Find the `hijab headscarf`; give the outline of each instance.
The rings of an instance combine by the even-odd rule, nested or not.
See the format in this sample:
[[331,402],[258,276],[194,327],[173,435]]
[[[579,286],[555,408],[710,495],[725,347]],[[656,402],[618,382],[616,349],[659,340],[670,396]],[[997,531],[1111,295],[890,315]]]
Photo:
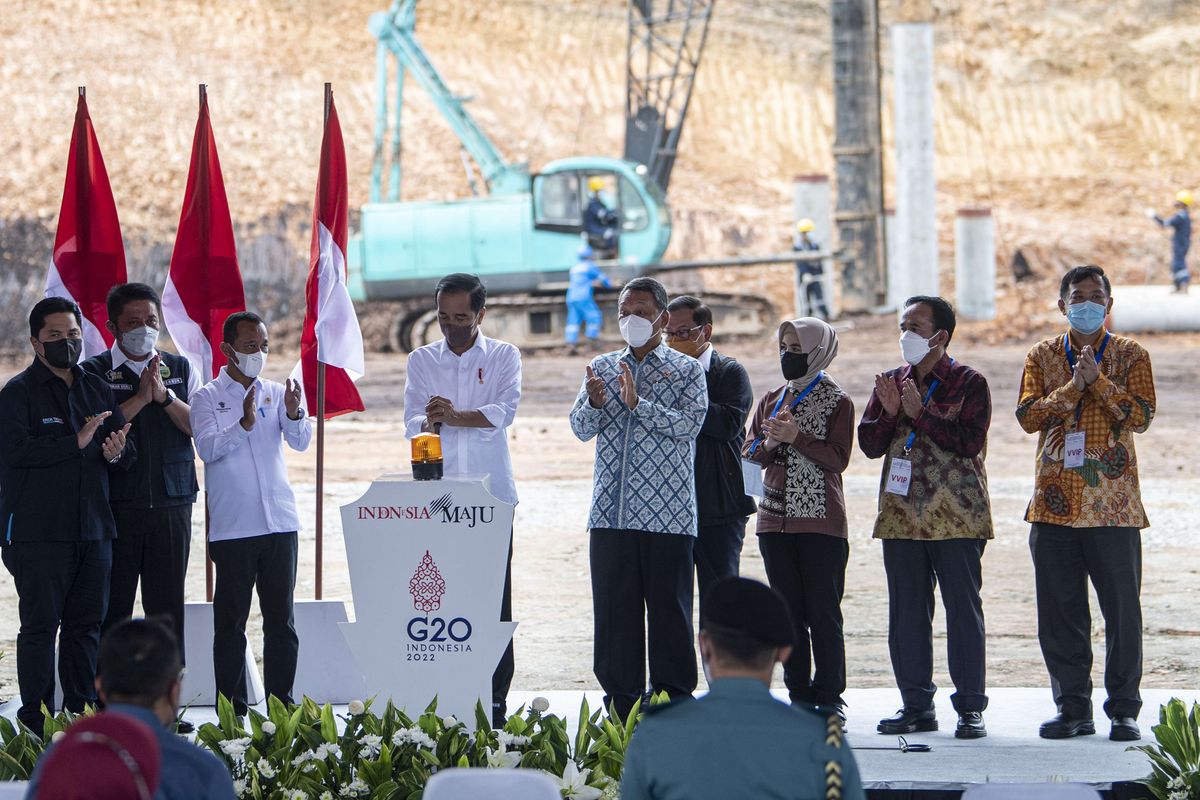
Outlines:
[[836,356],[838,349],[838,337],[833,327],[823,320],[811,316],[782,322],[777,333],[781,350],[783,335],[789,330],[795,331],[802,350],[808,354],[808,370],[804,376],[790,382],[791,389],[798,392],[803,390],[816,376],[821,370],[826,369]]
[[63,738],[48,750],[35,800],[151,800],[159,785],[161,761],[157,736],[149,726],[135,718],[112,712],[106,712],[79,720],[70,727]]

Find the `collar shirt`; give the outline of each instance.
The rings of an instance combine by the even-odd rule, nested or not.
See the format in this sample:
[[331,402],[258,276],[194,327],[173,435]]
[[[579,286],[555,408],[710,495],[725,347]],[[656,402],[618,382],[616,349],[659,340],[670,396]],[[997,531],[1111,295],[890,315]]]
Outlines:
[[[975,370],[943,355],[924,379],[917,380],[915,368],[908,365],[884,373],[901,391],[905,380],[913,378],[923,398],[930,398],[914,423],[901,409],[895,417],[887,413],[873,390],[858,429],[859,446],[869,458],[884,457],[874,538],[886,539],[943,540],[957,538],[993,539],[993,529],[985,466],[987,432],[990,425],[990,392],[985,378]],[[884,491],[894,458],[904,458],[911,462],[910,490],[906,497]],[[904,450],[910,433],[915,433],[911,450],[906,456]]]
[[477,410],[492,424],[489,428],[440,426],[445,477],[481,477],[489,474],[489,489],[498,500],[515,505],[518,501],[508,446],[507,430],[513,423],[521,395],[522,369],[520,352],[514,345],[486,337],[480,330],[472,346],[460,356],[454,354],[443,340],[419,348],[409,356],[404,397],[406,436],[410,439],[420,434],[427,418],[424,412],[427,404],[434,395],[449,399],[457,411]]
[[199,389],[192,399],[190,419],[196,448],[206,467],[205,484],[208,500],[210,541],[230,540],[300,530],[294,494],[288,482],[283,453],[283,441],[299,453],[306,450],[312,437],[312,425],[301,404],[299,420],[288,419],[284,399],[285,387],[274,381],[255,379],[258,418],[249,432],[241,426],[243,404],[247,391],[222,368],[217,378]]
[[[597,437],[589,529],[605,528],[696,536],[698,528],[694,475],[695,443],[708,409],[708,396],[704,372],[698,361],[660,344],[638,362],[629,348],[595,357],[590,365],[595,375],[605,379],[605,403],[598,409],[590,404],[585,380],[569,417],[574,434],[583,442]],[[622,362],[630,368],[640,401],[631,412],[621,399],[619,383]]]
[[[1035,344],[1026,357],[1016,418],[1026,433],[1038,433],[1034,495],[1027,509],[1025,520],[1071,527],[1145,527],[1149,525],[1140,496],[1137,459],[1133,434],[1146,431],[1155,414],[1156,400],[1150,358],[1146,350],[1130,338],[1111,335],[1102,353],[1097,380],[1082,391],[1075,388],[1062,334]],[[1065,436],[1077,430],[1085,433],[1083,466],[1076,468],[1065,468]],[[1072,345],[1073,357],[1078,358],[1078,346]]]
[[[70,387],[38,359],[12,379],[0,390],[0,543],[104,540],[116,538],[115,524],[109,502],[109,472],[128,470],[136,458],[136,445],[130,437],[116,464],[109,464],[102,454],[102,444],[108,436],[126,423],[111,389],[101,378],[75,366],[71,368],[74,378]],[[79,449],[77,434],[90,419],[106,411],[110,412],[86,448]]]
[[[116,340],[110,348],[112,369],[115,372],[127,365],[135,378],[139,379],[145,367],[153,357],[161,354],[154,348],[147,358],[141,361],[129,358],[120,347]],[[187,396],[193,395],[201,386],[201,380],[196,369],[189,369],[187,377]],[[171,389],[183,380],[177,376],[168,375],[164,379],[165,388]],[[131,381],[130,389],[136,393],[138,387],[136,381]]]
[[702,353],[697,356],[697,359],[701,365],[705,373],[710,372],[714,348],[709,344]]

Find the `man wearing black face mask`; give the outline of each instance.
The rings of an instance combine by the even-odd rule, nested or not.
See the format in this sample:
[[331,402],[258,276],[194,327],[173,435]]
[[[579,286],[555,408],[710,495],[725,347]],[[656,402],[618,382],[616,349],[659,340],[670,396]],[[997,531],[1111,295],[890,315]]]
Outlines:
[[[507,443],[507,430],[514,420],[521,394],[521,352],[514,345],[484,336],[479,327],[486,313],[486,289],[475,275],[449,274],[440,280],[434,292],[443,340],[417,349],[409,356],[405,392],[406,435],[411,438],[423,432],[441,433],[445,476],[490,475],[489,489],[498,499],[516,506],[517,498]],[[493,675],[493,723],[501,727],[506,717],[506,699],[514,672],[514,653],[510,642]],[[501,621],[511,621],[511,543],[501,609]]]
[[77,305],[63,298],[46,298],[33,307],[29,320],[34,362],[0,390],[0,528],[3,562],[13,576],[19,598],[20,630],[17,641],[17,667],[22,703],[17,718],[40,736],[42,729],[41,705],[54,712],[55,635],[59,632],[58,662],[65,708],[76,713],[97,701],[94,684],[101,622],[106,611],[112,539],[117,535],[108,497],[110,471],[127,470],[135,458],[133,443],[126,440],[129,428],[109,387],[101,378],[84,371],[76,364],[82,348],[82,319]]

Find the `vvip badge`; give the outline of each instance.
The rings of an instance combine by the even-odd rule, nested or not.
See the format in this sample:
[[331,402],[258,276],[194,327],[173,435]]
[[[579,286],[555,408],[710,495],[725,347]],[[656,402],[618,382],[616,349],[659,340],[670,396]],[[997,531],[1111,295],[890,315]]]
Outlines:
[[498,501],[487,491],[486,482],[461,480],[419,481],[405,480],[376,480],[362,498],[341,508],[356,622],[342,624],[343,635],[364,678],[366,693],[418,714],[436,695],[439,714],[452,714],[460,719],[472,719],[477,702],[490,706],[492,674],[517,625],[499,620],[506,560],[512,531],[513,507]]
[[1064,464],[1066,468],[1072,469],[1083,467],[1085,462],[1086,433],[1082,431],[1078,431],[1066,435],[1064,444],[1065,456]]
[[894,458],[891,463],[887,481],[885,488],[886,492],[902,496],[908,496],[911,482],[912,468],[912,463],[909,459]]

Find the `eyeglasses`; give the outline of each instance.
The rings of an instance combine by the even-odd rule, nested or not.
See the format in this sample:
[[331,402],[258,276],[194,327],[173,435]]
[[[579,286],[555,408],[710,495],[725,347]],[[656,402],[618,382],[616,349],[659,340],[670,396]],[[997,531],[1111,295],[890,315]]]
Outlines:
[[696,325],[689,328],[682,328],[674,330],[663,328],[663,334],[667,339],[676,340],[692,339],[692,332],[705,327],[702,325]]

